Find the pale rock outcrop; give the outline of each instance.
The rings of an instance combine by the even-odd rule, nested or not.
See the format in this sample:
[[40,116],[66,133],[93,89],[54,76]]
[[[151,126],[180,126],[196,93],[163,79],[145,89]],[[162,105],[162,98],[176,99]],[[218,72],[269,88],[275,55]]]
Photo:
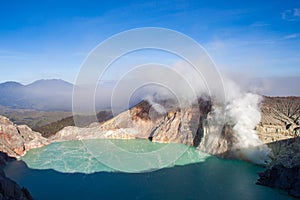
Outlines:
[[53,136],[48,139],[52,141],[50,142],[56,142],[72,140],[78,140],[99,139],[135,139],[135,137],[133,133],[135,131],[130,128],[126,129],[104,130],[101,126],[95,127],[84,127],[84,128],[69,126],[70,127],[66,127]]
[[[149,139],[154,142],[173,143],[181,143],[196,147],[201,151],[227,158],[242,158],[247,160],[247,158],[240,155],[252,149],[237,149],[235,145],[239,142],[234,133],[234,124],[227,123],[223,124],[219,122],[214,111],[218,109],[212,105],[210,101],[201,99],[196,105],[180,109],[170,106],[163,112],[158,111],[149,103],[144,101],[132,108],[101,124],[94,124],[84,128],[72,127],[66,127],[51,138],[52,141],[73,140],[78,140],[100,138],[128,139],[139,138]],[[275,187],[287,190],[293,196],[299,197],[300,174],[299,173],[300,160],[299,153],[299,140],[292,140],[299,135],[300,98],[274,98],[264,97],[261,107],[261,121],[255,128],[262,145],[267,144],[273,150],[273,161],[270,168],[265,172],[260,174],[259,184]],[[279,142],[279,141],[289,140],[286,142]],[[252,147],[259,150],[260,147]]]
[[[85,128],[73,127],[66,127],[53,136],[48,139],[57,142],[67,140],[78,140],[102,138],[115,139],[130,139],[139,138],[148,139],[154,142],[167,143],[180,143],[197,147],[201,150],[208,153],[215,154],[226,157],[229,153],[234,141],[232,130],[232,126],[226,125],[220,129],[220,126],[214,126],[214,120],[211,112],[213,108],[211,102],[207,100],[200,99],[198,103],[194,105],[180,109],[165,102],[166,112],[158,112],[151,104],[146,101],[142,101],[141,103],[130,109],[101,124],[93,124]],[[210,135],[218,131],[218,135],[212,140]]]
[[32,200],[32,197],[26,188],[21,188],[15,181],[8,179],[2,169],[6,164],[9,161],[25,154],[29,149],[40,147],[45,145],[49,143],[47,139],[42,137],[41,134],[33,131],[26,125],[20,125],[18,126],[14,124],[7,118],[3,116],[0,116],[0,199],[21,200]]
[[12,123],[9,119],[3,116],[0,116],[0,151],[5,152],[10,156],[14,157],[18,157],[23,155],[29,150],[33,148],[35,148],[43,146],[49,143],[47,139],[41,136],[41,134],[33,131],[27,126],[25,125],[16,125]]
[[[105,122],[100,124],[95,123],[85,128],[71,127],[67,127],[60,131],[49,140],[54,141],[94,139],[97,138],[122,139],[128,139],[141,138],[148,139],[154,142],[169,143],[182,143],[188,145],[197,147],[201,151],[216,155],[223,157],[239,157],[241,152],[246,150],[237,148],[238,139],[234,133],[234,124],[227,123],[223,124],[216,118],[217,114],[212,112],[218,109],[209,99],[199,99],[198,104],[180,109],[167,101],[159,103],[163,105],[165,112],[158,111],[155,106],[145,101]],[[293,138],[299,129],[299,117],[297,117],[297,113],[291,110],[298,110],[297,103],[294,105],[294,100],[273,98],[265,97],[261,106],[262,113],[261,121],[256,127],[259,139],[263,142],[261,145],[285,139]],[[259,150],[260,147],[253,147]]]

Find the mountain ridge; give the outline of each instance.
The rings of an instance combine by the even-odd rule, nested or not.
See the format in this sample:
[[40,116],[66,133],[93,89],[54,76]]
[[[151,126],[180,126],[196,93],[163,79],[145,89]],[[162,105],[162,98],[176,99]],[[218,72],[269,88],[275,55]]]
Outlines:
[[24,85],[17,82],[11,82],[11,81],[0,84],[0,94],[1,92],[0,101],[0,105],[10,107],[8,108],[26,109],[30,109],[48,111],[54,110],[61,111],[70,111],[72,107],[72,100],[73,84],[67,82],[60,79],[51,79],[47,80],[43,79],[44,80],[38,80],[34,82],[27,85]]

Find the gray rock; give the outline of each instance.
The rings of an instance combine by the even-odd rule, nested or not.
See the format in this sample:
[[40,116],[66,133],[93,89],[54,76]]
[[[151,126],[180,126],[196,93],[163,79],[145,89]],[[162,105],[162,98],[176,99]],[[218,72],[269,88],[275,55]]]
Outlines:
[[282,165],[274,165],[274,166],[264,172],[260,173],[259,176],[260,177],[257,182],[257,184],[285,190],[291,195],[297,198],[300,198],[300,168],[298,167],[287,168]]

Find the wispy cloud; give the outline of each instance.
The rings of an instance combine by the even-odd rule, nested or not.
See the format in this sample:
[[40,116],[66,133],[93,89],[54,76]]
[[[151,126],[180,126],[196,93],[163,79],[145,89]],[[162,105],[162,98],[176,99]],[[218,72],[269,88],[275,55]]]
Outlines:
[[77,56],[84,57],[88,56],[90,52],[81,52],[80,51],[72,53],[72,56]]
[[29,56],[25,53],[21,52],[13,51],[0,49],[0,59],[6,60],[7,59],[19,59],[23,60],[28,59]]
[[252,27],[265,27],[270,25],[271,24],[260,22],[255,22],[250,25]]
[[294,11],[294,16],[299,17],[300,17],[300,8],[295,8]]
[[295,21],[300,19],[300,8],[293,8],[295,9],[290,9],[286,10],[283,12],[282,12],[281,16],[283,20],[291,21]]
[[284,36],[283,40],[284,39],[286,40],[290,39],[294,39],[299,37],[299,34],[292,34]]

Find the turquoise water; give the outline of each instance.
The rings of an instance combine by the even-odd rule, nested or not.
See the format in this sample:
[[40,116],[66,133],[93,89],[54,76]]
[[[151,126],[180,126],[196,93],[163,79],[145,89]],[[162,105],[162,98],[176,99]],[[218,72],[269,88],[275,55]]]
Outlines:
[[[19,161],[10,162],[5,169],[7,176],[15,180],[21,185],[27,187],[35,199],[160,199],[254,199],[292,199],[283,192],[255,184],[258,172],[263,171],[261,167],[242,161],[220,159],[179,144],[158,144],[143,140],[92,140],[88,141],[71,141],[52,144],[42,148],[31,150]],[[137,171],[142,169],[143,173],[129,173],[119,172],[124,169],[128,171]],[[158,170],[154,170],[157,166],[164,167]],[[140,163],[136,162],[131,158],[136,158]],[[91,145],[95,145],[95,149],[91,149]],[[117,152],[121,155],[117,155],[111,152]],[[167,158],[167,162],[160,160]],[[145,157],[138,158],[141,154]],[[96,147],[100,145],[105,147]]]
[[53,169],[60,172],[67,173],[74,173],[76,172],[88,174],[96,172],[113,172],[117,171],[128,172],[140,172],[151,171],[162,168],[169,167],[176,165],[182,165],[194,163],[204,162],[210,155],[201,152],[182,144],[166,144],[154,143],[147,140],[112,140],[98,139],[96,140],[74,141],[69,141],[51,144],[47,146],[29,151],[22,159],[31,169]]

